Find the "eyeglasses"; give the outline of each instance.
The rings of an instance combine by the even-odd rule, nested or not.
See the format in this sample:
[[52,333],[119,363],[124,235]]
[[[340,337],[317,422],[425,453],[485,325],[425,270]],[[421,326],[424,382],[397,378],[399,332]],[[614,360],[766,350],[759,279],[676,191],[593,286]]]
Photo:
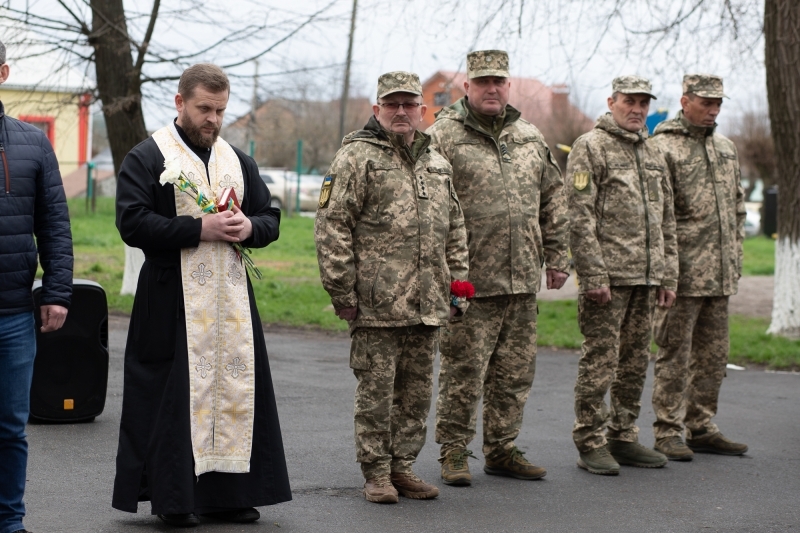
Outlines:
[[423,104],[416,102],[401,103],[391,102],[385,103],[379,103],[378,105],[391,112],[397,112],[401,107],[407,112],[411,111],[415,111]]

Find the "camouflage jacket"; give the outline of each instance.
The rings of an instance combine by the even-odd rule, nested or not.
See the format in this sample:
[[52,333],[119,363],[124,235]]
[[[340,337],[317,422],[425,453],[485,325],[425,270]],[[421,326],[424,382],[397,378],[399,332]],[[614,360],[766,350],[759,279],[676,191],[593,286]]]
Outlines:
[[709,128],[690,124],[680,111],[676,118],[660,123],[649,142],[660,148],[665,157],[671,172],[677,230],[680,271],[678,286],[678,296],[724,296],[736,294],[742,266],[742,247],[745,217],[744,193],[740,183],[740,171],[737,151],[733,142]]
[[542,266],[568,272],[566,200],[562,176],[541,134],[533,125],[521,119],[518,111],[507,105],[504,125],[497,142],[490,132],[483,129],[469,109],[465,97],[439,112],[436,121],[428,130],[432,137],[432,144],[453,166],[453,183],[464,212],[469,250],[470,281],[474,284],[477,297],[511,294],[537,293],[540,287]]
[[678,261],[672,192],[668,168],[663,156],[655,147],[646,142],[646,129],[639,133],[630,132],[618,126],[610,114],[604,114],[598,120],[594,129],[578,138],[573,145],[567,164],[567,181],[571,185],[569,197],[570,243],[581,292],[611,286],[656,285],[675,291],[677,285]]
[[403,141],[382,129],[373,116],[364,129],[348,134],[332,162],[328,175],[332,180],[329,200],[325,201],[325,185],[316,218],[315,237],[321,280],[336,309],[359,306],[358,316],[350,325],[351,331],[358,327],[394,327],[421,324],[442,326],[448,322],[450,306],[450,284],[452,280],[468,278],[468,255],[462,210],[451,184],[451,168],[447,161],[428,147],[430,137],[418,131],[417,140],[424,139],[415,160]]

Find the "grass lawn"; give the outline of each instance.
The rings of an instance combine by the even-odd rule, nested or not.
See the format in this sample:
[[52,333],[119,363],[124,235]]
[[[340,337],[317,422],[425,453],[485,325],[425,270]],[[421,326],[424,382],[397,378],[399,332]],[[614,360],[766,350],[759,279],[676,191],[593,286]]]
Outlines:
[[[764,365],[774,369],[800,368],[800,342],[765,334],[771,320],[764,318],[756,318],[734,315],[730,317],[730,362],[743,365],[752,364]],[[577,302],[569,300],[562,301],[539,301],[538,341],[540,345],[570,348],[580,348],[583,338],[579,331],[577,323]],[[658,348],[652,344],[653,353]]]
[[763,275],[770,276],[774,274],[775,251],[775,241],[767,236],[760,235],[745,240],[743,246],[744,251],[743,270],[743,275],[748,276],[759,276]]
[[[252,283],[263,322],[294,326],[311,326],[329,330],[346,331],[346,324],[333,314],[329,298],[320,283],[313,239],[313,218],[297,217],[282,219],[280,239],[265,249],[253,250],[253,257],[265,279]],[[111,312],[131,313],[133,296],[119,296],[124,266],[124,248],[114,224],[114,201],[109,198],[97,198],[97,213],[87,215],[83,199],[69,200],[75,255],[75,277],[95,280],[105,288]],[[800,368],[800,342],[765,335],[770,320],[733,316],[731,320],[731,361],[739,363],[755,363],[777,368]],[[577,309],[575,301],[541,301],[537,335],[540,345],[577,349],[582,341],[576,318]],[[745,275],[772,275],[774,261],[774,241],[765,237],[755,237],[745,241]]]

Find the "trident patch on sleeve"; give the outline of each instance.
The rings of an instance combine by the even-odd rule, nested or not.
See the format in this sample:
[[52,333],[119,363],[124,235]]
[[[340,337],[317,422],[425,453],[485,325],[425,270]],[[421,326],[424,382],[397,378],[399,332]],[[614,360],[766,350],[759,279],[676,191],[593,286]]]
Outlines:
[[591,172],[585,171],[578,171],[573,173],[573,180],[574,188],[578,191],[584,191],[589,185],[591,181]]
[[335,176],[334,174],[325,177],[322,184],[319,201],[318,208],[323,208],[327,207],[330,199],[333,183]]

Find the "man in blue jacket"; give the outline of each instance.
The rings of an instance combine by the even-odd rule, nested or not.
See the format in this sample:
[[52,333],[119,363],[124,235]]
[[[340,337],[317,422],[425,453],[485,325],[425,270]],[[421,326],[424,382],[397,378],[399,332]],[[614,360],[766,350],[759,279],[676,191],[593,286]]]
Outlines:
[[[66,200],[58,165],[52,146],[41,130],[5,115],[3,105],[0,101],[0,533],[25,533],[22,520],[26,511],[22,500],[26,481],[27,449],[25,426],[28,418],[30,392],[36,346],[36,338],[32,287],[37,267],[37,250],[44,271],[41,298],[41,331],[45,333],[59,329],[64,323],[71,298],[73,260],[71,235]],[[5,47],[0,41],[0,85],[9,77]]]

